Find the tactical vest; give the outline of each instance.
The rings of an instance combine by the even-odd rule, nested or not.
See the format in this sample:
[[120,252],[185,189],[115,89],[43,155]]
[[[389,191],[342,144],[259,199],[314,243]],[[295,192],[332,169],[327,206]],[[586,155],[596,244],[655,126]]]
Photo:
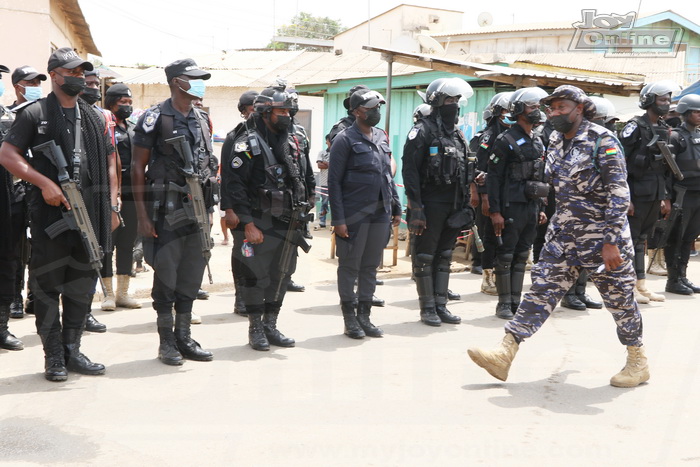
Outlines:
[[457,129],[450,135],[445,132],[431,119],[424,118],[419,120],[428,131],[426,140],[430,141],[428,148],[428,157],[422,165],[422,185],[447,185],[460,182],[460,178],[464,175],[468,184],[473,178],[473,160],[468,168],[466,157],[469,153],[468,145],[462,133]]
[[687,143],[687,148],[676,156],[676,163],[683,174],[685,178],[695,178],[700,177],[700,132],[690,132],[686,127],[680,127],[674,130],[680,134],[685,140]]
[[539,138],[533,138],[532,143],[534,150],[542,156],[535,159],[526,159],[521,147],[516,141],[510,133],[506,132],[499,134],[496,140],[505,139],[512,149],[518,161],[509,163],[509,175],[511,180],[516,181],[535,181],[540,182],[544,181],[544,169],[545,165],[544,158],[544,148]]
[[[666,166],[663,160],[660,150],[656,144],[648,145],[653,141],[655,134],[655,130],[645,118],[639,116],[633,118],[640,128],[641,139],[639,148],[636,153],[631,155],[631,168],[635,177],[638,178],[642,177],[646,171],[651,171],[659,175],[664,175],[666,172]],[[668,142],[670,133],[668,127],[664,126],[657,126],[656,131],[659,135],[659,140]]]
[[5,107],[0,105],[0,144],[3,141],[5,136],[14,122],[14,113],[9,109]]

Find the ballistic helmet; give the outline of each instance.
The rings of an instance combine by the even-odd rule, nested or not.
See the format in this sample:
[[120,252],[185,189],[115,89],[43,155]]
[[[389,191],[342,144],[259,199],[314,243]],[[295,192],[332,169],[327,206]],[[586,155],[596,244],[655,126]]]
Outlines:
[[446,98],[451,97],[458,97],[467,99],[473,95],[473,91],[471,87],[467,82],[460,78],[439,78],[430,83],[426,92],[426,103],[434,107],[439,107],[443,105]]

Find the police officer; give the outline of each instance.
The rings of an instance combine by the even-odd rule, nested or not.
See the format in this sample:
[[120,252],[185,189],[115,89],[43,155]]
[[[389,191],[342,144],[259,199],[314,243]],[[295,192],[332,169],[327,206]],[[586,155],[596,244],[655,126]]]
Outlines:
[[347,112],[347,116],[342,117],[339,121],[335,123],[326,137],[327,140],[330,140],[331,144],[337,135],[345,129],[351,127],[355,120],[355,117],[350,109],[350,98],[356,91],[363,90],[368,90],[367,86],[361,84],[352,87],[348,92],[345,99],[343,101],[343,105]]
[[502,92],[494,95],[487,108],[492,113],[486,127],[475,145],[477,175],[475,181],[479,198],[479,203],[477,210],[476,222],[484,244],[484,250],[481,255],[481,263],[483,274],[481,292],[488,295],[498,295],[497,289],[495,284],[494,271],[496,240],[490,218],[488,194],[486,184],[486,174],[488,170],[488,161],[491,154],[491,148],[499,135],[508,129],[514,122],[508,114],[508,108],[513,92]]
[[[386,102],[378,92],[365,89],[355,92],[350,99],[349,108],[355,116],[354,124],[338,135],[331,147],[328,180],[329,198],[333,215],[332,223],[337,240],[336,246],[338,261],[338,289],[345,326],[345,334],[352,338],[381,337],[384,332],[370,322],[372,299],[376,286],[376,274],[390,229],[390,223],[397,226],[401,218],[401,207],[391,172],[391,152],[385,133],[375,128],[381,118],[380,106]],[[356,280],[358,285],[356,295],[353,288]]]
[[[98,241],[104,252],[110,249],[111,231],[118,223],[118,217],[109,207],[117,204],[117,173],[108,170],[108,159],[116,157],[104,124],[86,103],[78,99],[78,95],[85,86],[84,72],[94,69],[92,64],[81,59],[71,47],[55,50],[49,58],[48,68],[53,90],[46,99],[40,99],[29,105],[18,115],[0,150],[0,162],[11,172],[36,186],[30,192],[32,251],[30,267],[30,282],[36,297],[35,311],[37,329],[43,344],[45,356],[45,378],[51,381],[64,381],[67,377],[67,370],[92,375],[104,374],[104,365],[92,362],[80,352],[81,337],[89,303],[88,298],[94,287],[96,273],[90,266],[88,253],[78,231],[68,229],[59,234],[56,222],[63,222],[61,208],[70,206],[58,184],[58,170],[44,154],[34,154],[30,162],[25,159],[28,150],[42,143],[53,141],[61,148],[69,164],[69,175],[79,185],[87,211]],[[63,302],[62,325],[58,305],[59,295]]]
[[630,211],[629,215],[631,232],[635,250],[635,268],[637,275],[637,283],[635,289],[635,297],[639,303],[649,303],[649,301],[665,301],[665,296],[648,291],[645,284],[645,244],[660,214],[665,217],[670,211],[672,176],[668,167],[664,162],[657,141],[669,142],[670,128],[661,118],[669,112],[672,94],[679,90],[678,85],[669,81],[662,81],[648,84],[642,89],[639,99],[639,107],[645,110],[645,114],[631,119],[620,132],[620,140],[626,157],[631,197]]
[[[269,350],[270,344],[285,347],[294,347],[295,340],[284,336],[277,328],[277,322],[288,282],[296,267],[296,245],[302,243],[299,223],[290,227],[290,223],[297,214],[302,222],[313,202],[314,185],[313,178],[306,175],[310,170],[296,138],[290,132],[291,118],[288,111],[293,107],[292,99],[287,92],[276,87],[268,87],[255,99],[256,112],[246,121],[245,129],[234,143],[232,157],[222,161],[222,209],[236,214],[240,221],[234,233],[234,271],[240,271],[243,277],[243,295],[249,320],[249,343],[254,350]],[[288,234],[296,234],[297,242],[287,244],[287,256],[282,258]],[[281,270],[281,261],[288,265],[286,272]]]
[[456,324],[462,319],[452,314],[446,307],[452,249],[459,233],[463,228],[473,223],[473,210],[469,205],[469,194],[468,185],[471,181],[467,164],[468,145],[457,125],[460,98],[469,98],[474,92],[464,80],[457,78],[440,78],[430,83],[426,92],[426,102],[433,108],[428,116],[420,119],[410,131],[404,146],[402,173],[408,200],[408,221],[410,233],[414,235],[412,239],[412,254],[413,272],[419,297],[421,322],[431,326],[440,326],[442,322]]
[[[116,275],[117,283],[116,290],[112,297],[112,309],[119,307],[134,309],[141,308],[141,304],[129,296],[128,292],[133,258],[133,250],[138,232],[138,225],[136,209],[133,195],[131,177],[132,145],[135,136],[133,123],[128,120],[133,111],[133,102],[132,93],[128,86],[122,83],[116,83],[109,87],[105,94],[105,109],[113,116],[115,140],[121,168],[121,182],[120,186],[121,200],[120,210],[123,223],[113,234],[113,244],[116,251]],[[113,252],[109,252],[105,257],[103,273],[103,280],[108,287],[108,291],[113,291],[112,279],[114,271],[112,265]],[[101,308],[105,309],[104,301]]]
[[[137,214],[139,233],[143,237],[144,257],[154,270],[154,280],[151,294],[157,315],[157,323],[160,340],[158,356],[167,365],[182,365],[184,359],[199,361],[212,361],[213,355],[192,339],[190,329],[193,304],[202,281],[206,261],[203,256],[199,228],[195,220],[183,215],[183,191],[187,192],[182,159],[166,139],[178,136],[184,136],[194,158],[193,169],[204,183],[203,189],[207,209],[215,204],[212,191],[215,187],[216,163],[212,150],[208,115],[192,105],[193,98],[204,98],[205,81],[212,76],[198,67],[194,60],[188,58],[175,61],[164,67],[171,97],[152,107],[141,116],[134,129],[131,166],[131,179]],[[173,308],[176,315],[173,321]]]
[[696,94],[688,94],[679,100],[677,110],[682,117],[683,123],[672,131],[671,143],[676,153],[676,162],[683,176],[683,180],[674,179],[674,209],[679,202],[681,218],[672,228],[668,244],[665,249],[668,275],[665,291],[672,293],[686,295],[700,292],[700,288],[687,278],[686,272],[691,250],[694,245],[695,240],[700,234],[700,97]]
[[487,188],[490,217],[497,243],[495,269],[495,280],[498,292],[498,302],[495,315],[503,319],[510,319],[517,309],[522,291],[526,265],[530,250],[535,238],[537,224],[546,222],[546,217],[541,208],[541,198],[547,196],[548,186],[542,182],[544,163],[544,146],[538,138],[532,138],[532,129],[540,120],[540,100],[548,95],[545,91],[536,87],[519,89],[512,95],[509,105],[509,114],[517,122],[495,139],[488,162]]
[[[253,90],[250,90],[243,93],[240,97],[237,107],[243,120],[237,124],[235,128],[228,133],[222,146],[221,155],[221,166],[224,167],[228,166],[233,158],[234,143],[239,136],[245,132],[246,125],[246,121],[254,112],[254,102],[259,93]],[[247,314],[242,292],[243,285],[242,281],[243,277],[239,270],[235,269],[235,250],[243,246],[234,244],[231,254],[231,265],[235,290],[234,313],[243,316],[247,316]],[[224,209],[223,204],[220,207],[225,213],[224,221],[227,228],[235,229],[239,222],[239,218],[232,209]]]
[[649,371],[642,344],[642,318],[633,295],[635,276],[632,257],[633,249],[626,215],[629,202],[625,162],[618,141],[609,130],[589,122],[594,112],[593,105],[583,91],[573,86],[563,85],[542,101],[551,108],[550,119],[556,131],[552,134],[547,154],[546,177],[556,191],[556,211],[550,222],[547,239],[538,263],[532,269],[533,282],[530,292],[526,294],[514,318],[505,325],[506,334],[499,349],[491,351],[475,348],[468,351],[472,360],[496,378],[505,381],[520,343],[539,329],[582,270],[587,270],[614,318],[620,342],[627,347],[628,355],[625,368],[611,378],[611,385],[619,387],[633,387],[649,380]]

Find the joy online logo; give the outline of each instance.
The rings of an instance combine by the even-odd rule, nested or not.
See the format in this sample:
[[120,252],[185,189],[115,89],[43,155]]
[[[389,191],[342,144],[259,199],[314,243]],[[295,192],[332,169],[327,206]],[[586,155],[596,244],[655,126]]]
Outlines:
[[582,10],[582,20],[571,25],[576,29],[568,50],[587,51],[604,51],[612,54],[655,55],[671,53],[675,54],[682,38],[683,32],[682,28],[663,28],[635,27],[637,13],[633,11],[623,15],[615,14],[597,14],[597,10]]

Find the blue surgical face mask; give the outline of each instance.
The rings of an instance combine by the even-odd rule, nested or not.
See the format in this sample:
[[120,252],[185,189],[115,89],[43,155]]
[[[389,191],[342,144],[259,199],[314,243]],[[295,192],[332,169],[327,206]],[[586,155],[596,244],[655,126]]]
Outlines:
[[518,122],[516,121],[518,120],[512,120],[507,116],[505,116],[503,120],[503,124],[504,123],[508,125],[512,125]]
[[0,95],[1,97],[4,93],[5,89],[5,85],[3,81],[0,81]]
[[43,97],[42,88],[39,86],[33,87],[35,86],[23,86],[25,91],[23,94],[24,98],[28,101],[32,101],[37,100]]
[[[190,88],[189,90],[185,90],[180,87],[180,89],[189,94],[200,99],[204,98],[205,92],[205,84],[204,80],[200,79],[196,79],[192,80],[189,80]],[[184,79],[180,81],[185,81]]]

